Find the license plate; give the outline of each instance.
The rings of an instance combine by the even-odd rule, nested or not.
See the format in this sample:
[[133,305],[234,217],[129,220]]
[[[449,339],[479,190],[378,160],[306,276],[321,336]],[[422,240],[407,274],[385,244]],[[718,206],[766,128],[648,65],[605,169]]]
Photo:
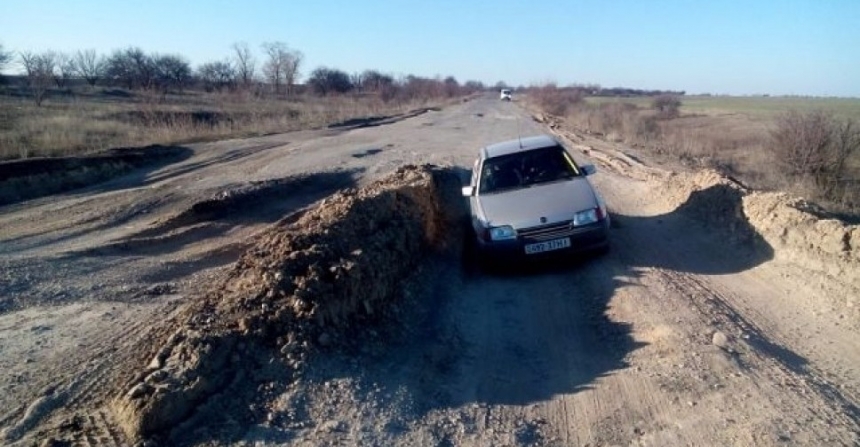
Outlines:
[[570,238],[563,238],[537,243],[529,244],[525,245],[525,254],[533,254],[566,248],[571,247]]

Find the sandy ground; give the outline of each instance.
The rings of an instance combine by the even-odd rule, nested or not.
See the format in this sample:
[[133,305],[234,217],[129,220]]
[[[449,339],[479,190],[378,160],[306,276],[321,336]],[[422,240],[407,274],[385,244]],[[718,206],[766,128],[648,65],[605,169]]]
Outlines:
[[[464,173],[481,145],[550,130],[517,104],[482,98],[379,126],[301,132],[188,146],[195,153],[186,160],[155,169],[141,170],[97,186],[0,208],[0,434],[8,445],[594,445],[857,445],[860,441],[860,320],[854,252],[848,236],[830,255],[823,241],[791,242],[798,226],[773,209],[752,214],[758,196],[734,197],[733,192],[696,183],[702,176],[675,174],[626,147],[555,129],[582,162],[595,162],[600,170],[593,180],[608,202],[614,220],[612,249],[605,255],[513,272],[481,273],[455,253],[426,253],[381,316],[313,344],[297,364],[259,350],[242,367],[250,376],[218,396],[218,405],[194,401],[210,409],[173,426],[135,439],[121,426],[115,402],[129,391],[123,387],[165,342],[159,335],[183,323],[201,297],[212,295],[283,216],[295,220],[341,188],[366,186],[406,164],[434,163]],[[743,221],[743,212],[785,228],[757,231],[763,225]]]

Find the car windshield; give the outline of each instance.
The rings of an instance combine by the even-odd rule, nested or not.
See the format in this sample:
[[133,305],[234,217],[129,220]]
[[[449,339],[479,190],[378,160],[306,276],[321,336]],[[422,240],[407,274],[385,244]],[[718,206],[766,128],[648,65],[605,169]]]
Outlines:
[[496,157],[485,160],[482,166],[479,193],[493,193],[505,190],[527,187],[538,184],[571,179],[580,173],[575,164],[560,145]]

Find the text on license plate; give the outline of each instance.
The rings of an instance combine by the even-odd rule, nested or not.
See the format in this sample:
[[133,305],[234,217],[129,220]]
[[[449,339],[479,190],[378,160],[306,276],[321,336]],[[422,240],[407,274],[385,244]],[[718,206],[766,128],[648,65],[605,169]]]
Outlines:
[[563,238],[537,243],[529,244],[525,245],[525,254],[532,254],[556,250],[571,247],[570,238]]

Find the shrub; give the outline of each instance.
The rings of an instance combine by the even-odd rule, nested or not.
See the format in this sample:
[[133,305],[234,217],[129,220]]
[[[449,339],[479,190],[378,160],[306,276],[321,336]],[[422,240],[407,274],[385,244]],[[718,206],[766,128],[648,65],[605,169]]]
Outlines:
[[663,119],[670,119],[679,116],[679,110],[681,105],[681,101],[677,96],[671,95],[660,95],[655,97],[652,103],[652,107],[657,111],[657,117]]
[[57,62],[57,53],[51,51],[47,51],[42,53],[35,53],[25,52],[20,54],[20,61],[25,70],[27,84],[30,90],[36,105],[41,106],[43,101],[48,95],[52,83],[54,79]]
[[583,95],[581,91],[576,89],[560,89],[553,83],[549,83],[533,89],[532,95],[539,106],[547,113],[558,116],[565,116],[573,105],[581,103],[583,99]]
[[821,111],[803,113],[791,111],[778,117],[768,146],[787,182],[795,184],[804,184],[813,188],[812,195],[831,201],[839,196],[844,200],[844,186],[852,181],[847,178],[846,161],[854,154],[860,155],[860,129],[853,120],[841,120],[834,118],[832,114]]
[[312,72],[307,82],[313,92],[319,95],[323,95],[335,93],[345,93],[353,89],[353,84],[349,76],[346,72],[336,69],[332,69],[324,67],[319,67]]
[[625,134],[632,135],[633,141],[644,143],[659,141],[661,134],[661,130],[658,124],[656,117],[652,115],[632,114],[627,114],[624,122]]

